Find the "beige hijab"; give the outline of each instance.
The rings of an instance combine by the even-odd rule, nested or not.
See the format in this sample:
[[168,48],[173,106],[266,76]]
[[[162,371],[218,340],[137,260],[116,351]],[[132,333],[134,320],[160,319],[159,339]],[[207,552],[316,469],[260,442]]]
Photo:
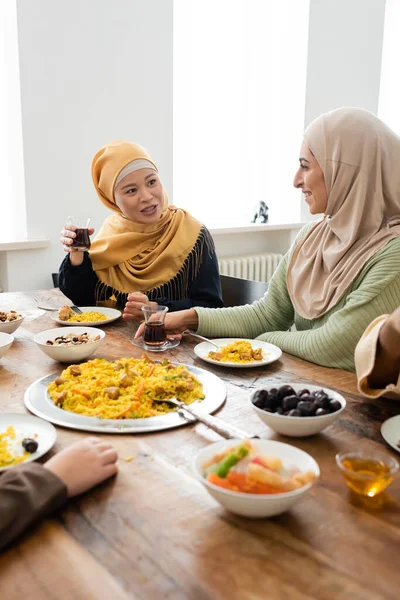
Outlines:
[[305,133],[305,141],[317,160],[324,174],[328,200],[325,218],[311,228],[308,234],[295,248],[287,271],[287,285],[291,300],[297,313],[309,320],[320,318],[337,304],[367,261],[390,241],[400,235],[400,138],[372,113],[362,109],[342,108],[323,115],[310,124]]

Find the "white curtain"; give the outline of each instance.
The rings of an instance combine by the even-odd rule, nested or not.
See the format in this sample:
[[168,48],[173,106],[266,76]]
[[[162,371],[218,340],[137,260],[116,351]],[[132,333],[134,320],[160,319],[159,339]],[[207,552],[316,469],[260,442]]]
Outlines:
[[0,5],[0,147],[0,178],[1,182],[0,201],[0,242],[20,241],[26,238],[26,217],[22,135],[21,110],[18,47],[16,0],[1,0]]
[[256,202],[262,200],[268,205],[271,224],[300,221],[300,194],[291,185],[297,167],[304,123],[309,11],[309,0],[174,0],[174,172],[173,203],[186,209],[210,227],[229,227],[250,224]]

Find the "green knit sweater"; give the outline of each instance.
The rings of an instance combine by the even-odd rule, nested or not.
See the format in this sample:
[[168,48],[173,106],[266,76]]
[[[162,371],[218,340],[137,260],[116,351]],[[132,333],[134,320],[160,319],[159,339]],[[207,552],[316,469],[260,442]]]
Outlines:
[[[307,232],[311,225],[306,225],[299,233],[292,247],[282,260],[270,283],[268,291],[264,297],[250,305],[231,308],[212,309],[195,307],[199,319],[198,332],[209,337],[256,338],[279,346],[283,351],[320,365],[354,371],[354,351],[358,341],[366,328],[377,316],[394,311],[400,305],[400,237],[391,241],[368,260],[343,297],[331,310],[318,319],[308,320],[302,317],[295,311],[287,289],[287,268],[294,248],[298,242]],[[287,330],[294,324],[297,331],[291,332]]]

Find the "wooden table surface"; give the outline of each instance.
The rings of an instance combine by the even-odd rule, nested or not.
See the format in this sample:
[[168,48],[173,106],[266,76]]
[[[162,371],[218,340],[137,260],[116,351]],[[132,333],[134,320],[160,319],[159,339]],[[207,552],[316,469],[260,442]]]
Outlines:
[[[117,477],[69,503],[61,512],[32,529],[0,557],[0,595],[2,599],[59,600],[116,599],[252,599],[319,600],[342,599],[360,600],[399,599],[400,590],[400,477],[374,502],[365,502],[351,495],[335,463],[335,454],[342,449],[379,449],[395,455],[385,444],[380,434],[381,422],[399,412],[400,404],[390,400],[368,401],[358,395],[354,373],[319,367],[287,355],[269,367],[242,370],[213,367],[194,358],[193,343],[185,340],[180,347],[167,354],[174,361],[205,367],[220,376],[227,386],[227,401],[218,414],[222,419],[266,438],[288,442],[310,453],[321,466],[321,479],[290,512],[271,519],[250,520],[228,513],[210,497],[191,472],[191,461],[198,451],[218,436],[198,424],[153,434],[107,436],[117,447],[121,458]],[[279,436],[267,428],[248,406],[247,397],[250,389],[272,382],[279,384],[297,381],[329,387],[343,393],[348,403],[346,409],[333,425],[317,436],[300,439]],[[33,342],[34,333],[54,327],[48,315],[37,309],[33,296],[62,304],[64,299],[58,290],[31,293],[0,294],[0,306],[24,311],[28,316],[15,334],[15,343],[0,362],[0,411],[24,413],[23,395],[27,386],[37,379],[58,369],[60,365],[43,354]],[[106,327],[106,341],[95,356],[111,359],[127,356],[140,357],[142,351],[131,344],[135,326],[121,320]],[[57,427],[58,435],[55,452],[87,434]],[[132,462],[123,461],[133,455]]]

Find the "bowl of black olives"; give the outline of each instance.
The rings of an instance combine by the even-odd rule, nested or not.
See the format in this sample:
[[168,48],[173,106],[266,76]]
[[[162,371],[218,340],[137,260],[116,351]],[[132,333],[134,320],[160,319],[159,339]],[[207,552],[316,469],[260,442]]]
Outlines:
[[298,383],[290,383],[281,386],[274,384],[253,391],[250,395],[250,402],[253,409],[261,420],[276,432],[284,435],[296,437],[303,437],[316,434],[332,423],[345,408],[346,402],[343,396],[333,390],[317,386]]

